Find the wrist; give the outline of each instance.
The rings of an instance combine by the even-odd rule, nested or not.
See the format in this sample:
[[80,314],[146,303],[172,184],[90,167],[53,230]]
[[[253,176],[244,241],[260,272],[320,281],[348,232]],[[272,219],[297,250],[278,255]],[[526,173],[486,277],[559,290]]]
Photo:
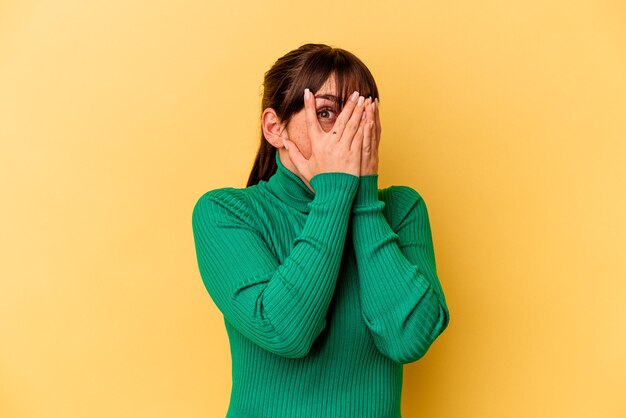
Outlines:
[[315,195],[314,199],[308,204],[321,204],[328,201],[352,201],[357,191],[359,180],[358,176],[343,172],[325,172],[314,175],[309,181]]
[[374,204],[379,201],[378,196],[378,182],[379,174],[366,174],[360,176],[359,180],[359,184],[357,190],[354,202],[354,207],[357,208],[365,206],[370,206]]

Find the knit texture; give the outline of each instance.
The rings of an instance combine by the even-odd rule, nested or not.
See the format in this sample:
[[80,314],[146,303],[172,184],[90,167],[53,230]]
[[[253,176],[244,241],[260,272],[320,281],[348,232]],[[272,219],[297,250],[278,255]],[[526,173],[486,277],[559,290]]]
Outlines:
[[192,226],[200,276],[211,298],[223,315],[230,344],[232,363],[232,388],[227,418],[401,418],[401,396],[404,364],[419,360],[449,324],[449,313],[444,294],[437,275],[431,231],[425,202],[415,190],[407,186],[394,186],[378,190],[378,175],[357,176],[342,172],[319,173],[310,180],[313,193],[299,177],[284,166],[276,152],[277,172],[268,180],[246,188],[222,188],[208,191],[199,198],[193,209]]

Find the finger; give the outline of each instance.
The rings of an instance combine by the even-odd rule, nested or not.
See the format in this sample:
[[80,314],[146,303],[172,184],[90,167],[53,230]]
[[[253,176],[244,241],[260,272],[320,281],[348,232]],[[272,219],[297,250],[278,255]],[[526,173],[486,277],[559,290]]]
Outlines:
[[308,172],[308,160],[304,157],[295,143],[283,137],[283,142],[291,160],[294,164],[300,173],[304,175]]
[[371,121],[375,121],[376,114],[375,116],[376,103],[375,101],[371,101],[369,106],[365,106],[366,119],[368,122]]
[[371,129],[372,131],[371,136],[371,149],[373,154],[378,146],[379,135],[377,133],[377,124],[378,101],[377,99],[372,102],[371,109],[371,119],[367,118],[371,123]]
[[356,91],[352,93],[352,94],[343,107],[342,111],[337,118],[333,127],[333,132],[336,132],[337,139],[341,138],[344,129],[348,121],[352,115],[353,111],[357,105],[360,98],[359,93]]
[[364,155],[371,153],[373,131],[372,127],[375,121],[365,119],[364,122],[365,127],[364,128],[363,140],[362,149]]
[[375,103],[375,111],[376,131],[376,141],[378,142],[380,139],[382,129],[380,121],[380,116],[379,112],[380,104],[378,98],[376,98]]
[[364,133],[366,122],[363,118],[362,120],[361,118],[359,126],[355,134],[353,139],[350,143],[350,151],[357,152],[360,154],[362,153],[362,148],[364,144]]
[[317,114],[316,110],[315,99],[312,94],[308,88],[306,88],[304,94],[305,121],[307,127],[307,131],[309,138],[314,138],[322,132],[322,129],[317,118]]
[[353,112],[344,129],[341,134],[340,142],[346,141],[349,146],[353,139],[361,123],[363,112],[368,99],[366,101],[361,95],[357,102],[357,104]]

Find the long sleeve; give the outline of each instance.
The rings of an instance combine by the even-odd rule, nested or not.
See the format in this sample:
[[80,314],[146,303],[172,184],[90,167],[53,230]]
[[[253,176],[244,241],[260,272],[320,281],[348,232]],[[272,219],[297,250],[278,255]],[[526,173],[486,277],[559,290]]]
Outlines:
[[361,176],[353,208],[353,241],[357,258],[363,318],[373,337],[375,344],[382,353],[399,363],[408,363],[416,361],[424,356],[436,338],[447,328],[449,321],[449,312],[436,269],[432,238],[427,209],[424,201],[416,191],[407,186],[392,186],[390,190],[393,204],[391,208],[393,222],[397,224],[392,228],[383,214],[385,202],[378,199],[378,175]]
[[241,194],[235,193],[236,189],[217,189],[203,195],[194,206],[192,221],[198,266],[205,287],[227,321],[248,338],[263,348],[278,355],[291,358],[300,358],[307,355],[314,341],[326,326],[326,315],[336,286],[352,204],[359,184],[358,176],[340,172],[319,173],[309,181],[315,192],[315,197],[308,205],[310,210],[303,228],[295,240],[290,253],[280,264],[272,250],[254,225],[257,221],[248,212]]

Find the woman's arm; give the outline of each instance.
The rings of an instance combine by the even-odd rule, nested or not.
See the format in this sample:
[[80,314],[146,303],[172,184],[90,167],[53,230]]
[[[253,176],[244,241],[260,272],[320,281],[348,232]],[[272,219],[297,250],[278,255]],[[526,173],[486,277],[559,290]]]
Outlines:
[[447,328],[449,321],[449,313],[444,294],[437,276],[430,225],[425,202],[415,190],[405,186],[390,187],[393,213],[391,217],[396,224],[393,229],[382,214],[385,203],[378,198],[378,174],[362,176],[353,208],[353,238],[360,280],[360,288],[363,317],[380,351],[398,363],[414,362],[424,356],[433,342]]
[[310,182],[316,193],[305,224],[288,257],[280,264],[261,235],[254,227],[254,221],[246,211],[243,201],[231,192],[218,189],[203,195],[193,209],[193,229],[198,265],[205,287],[227,321],[248,338],[263,348],[278,355],[291,358],[300,358],[307,355],[314,341],[326,326],[326,315],[335,288],[346,237],[351,208],[359,181],[358,176],[340,172],[324,172],[314,176]]

